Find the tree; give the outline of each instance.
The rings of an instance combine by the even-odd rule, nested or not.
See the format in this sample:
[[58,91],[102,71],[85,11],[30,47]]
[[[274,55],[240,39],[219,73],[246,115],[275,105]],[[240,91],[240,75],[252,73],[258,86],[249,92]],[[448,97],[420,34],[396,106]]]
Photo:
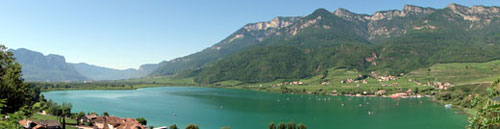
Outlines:
[[83,124],[81,123],[80,123],[82,118],[86,117],[85,116],[85,113],[84,112],[81,112],[77,113],[75,117],[77,121],[77,125]]
[[172,124],[174,125],[169,126],[169,129],[178,129],[176,125],[177,124]]
[[2,111],[2,107],[3,108],[7,105],[3,104],[6,102],[6,99],[0,99],[0,112]]
[[276,126],[274,122],[272,122],[268,125],[268,129],[276,129]]
[[14,113],[9,114],[7,119],[0,120],[0,128],[3,129],[17,129],[21,128],[20,123],[19,125],[18,121],[24,118],[22,118],[23,116],[19,114],[21,113],[16,112]]
[[307,128],[304,124],[300,123],[297,125],[297,129],[307,129]]
[[280,124],[279,122],[277,129],[286,129],[286,124],[282,122]]
[[71,103],[63,103],[60,108],[61,108],[61,114],[60,114],[62,118],[62,128],[65,129],[66,129],[66,117],[70,117],[71,115],[71,110],[72,106]]
[[136,118],[136,119],[139,123],[143,125],[147,125],[147,120],[143,117],[138,117],[140,118]]
[[24,80],[21,73],[21,64],[17,63],[14,57],[12,52],[7,52],[7,47],[0,45],[0,99],[4,100],[3,106],[0,113],[4,114],[9,113],[13,113],[17,111],[22,107],[26,105],[30,105],[35,101],[34,99],[40,94],[34,94],[37,92],[34,92],[35,88],[29,86],[23,82]]
[[478,111],[473,117],[469,118],[469,123],[468,128],[475,129],[484,129],[482,128],[489,129],[493,129],[500,128],[500,102],[494,99],[500,97],[499,90],[500,92],[500,79],[499,79],[493,83],[488,89],[490,93],[490,98],[488,98],[482,108],[478,110]]
[[296,127],[294,126],[296,126],[295,122],[291,121],[293,122],[289,122],[287,125],[288,128],[286,129],[296,129]]
[[108,117],[109,115],[109,113],[107,112],[103,112],[103,116],[104,116]]
[[191,123],[192,124],[188,124],[188,126],[184,129],[198,129],[200,128],[196,125]]

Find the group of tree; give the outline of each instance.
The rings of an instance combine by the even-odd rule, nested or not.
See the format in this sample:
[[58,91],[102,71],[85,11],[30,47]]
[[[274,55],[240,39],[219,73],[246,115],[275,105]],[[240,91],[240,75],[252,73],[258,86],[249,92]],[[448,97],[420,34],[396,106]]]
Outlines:
[[0,128],[18,128],[19,126],[17,120],[31,116],[32,113],[31,106],[39,100],[40,90],[34,86],[24,83],[22,76],[21,70],[21,66],[16,60],[11,52],[7,52],[7,48],[0,44],[0,112],[1,116],[7,115],[9,116],[6,120],[4,117],[0,118]]
[[268,129],[307,129],[306,125],[305,125],[301,123],[297,124],[294,122],[289,122],[287,123],[281,122],[276,125],[274,122],[273,122],[268,125]]
[[489,98],[482,100],[486,102],[484,102],[481,107],[475,115],[468,119],[470,124],[469,124],[468,128],[475,129],[496,129],[500,128],[500,79],[499,79],[493,83],[488,89],[488,90],[490,94],[488,97]]

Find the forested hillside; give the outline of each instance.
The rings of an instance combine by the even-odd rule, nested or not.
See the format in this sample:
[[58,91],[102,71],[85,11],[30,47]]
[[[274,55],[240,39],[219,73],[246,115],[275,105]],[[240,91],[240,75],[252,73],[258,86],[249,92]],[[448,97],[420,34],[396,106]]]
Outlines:
[[479,6],[467,7],[451,3],[448,7],[441,9],[424,8],[415,6],[405,6],[403,10],[380,11],[372,15],[355,14],[344,9],[340,9],[334,12],[330,12],[324,9],[318,9],[308,16],[302,17],[285,27],[275,30],[260,41],[245,48],[233,55],[218,59],[212,63],[197,66],[194,70],[189,70],[189,74],[184,73],[180,74],[193,76],[197,82],[210,83],[227,80],[235,80],[245,82],[265,82],[277,79],[297,79],[322,74],[327,68],[338,67],[355,69],[364,73],[375,71],[386,74],[397,75],[438,63],[469,62],[482,62],[500,59],[500,18],[499,7],[491,7]]

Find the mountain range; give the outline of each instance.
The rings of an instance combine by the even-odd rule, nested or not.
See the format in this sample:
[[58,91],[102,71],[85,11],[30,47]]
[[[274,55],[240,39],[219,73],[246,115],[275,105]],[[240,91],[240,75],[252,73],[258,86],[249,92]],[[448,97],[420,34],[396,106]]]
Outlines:
[[120,70],[102,67],[88,64],[84,63],[70,63],[66,62],[65,57],[58,55],[53,54],[45,55],[39,52],[34,51],[23,48],[17,49],[9,49],[8,51],[13,53],[15,58],[22,66],[23,78],[28,81],[89,81],[93,80],[97,81],[102,80],[117,80],[133,78],[138,78],[143,77],[147,75],[154,70],[158,66],[155,64],[147,64],[143,65],[138,69],[132,69]]
[[481,62],[499,59],[500,55],[500,7],[494,6],[476,6],[468,7],[456,4],[451,4],[444,8],[438,9],[407,5],[401,10],[393,10],[379,11],[372,14],[358,14],[342,8],[332,12],[324,9],[318,9],[306,16],[290,17],[277,17],[269,21],[248,24],[218,43],[197,53],[167,61],[161,62],[152,75],[175,75],[185,77],[194,77],[196,82],[205,83],[211,83],[228,80],[234,80],[246,82],[264,82],[279,79],[294,79],[308,77],[325,73],[327,68],[349,68],[364,72],[374,71],[394,75],[425,67],[438,63],[467,62]]
[[47,80],[55,81],[74,80],[115,80],[148,76],[174,76],[182,78],[190,77],[199,83],[212,83],[233,80],[250,83],[274,81],[278,79],[291,80],[327,74],[329,68],[342,68],[355,69],[363,73],[369,73],[373,71],[378,73],[396,75],[440,63],[469,62],[482,62],[500,59],[500,13],[500,7],[494,6],[476,6],[468,7],[456,4],[452,4],[440,9],[409,5],[405,5],[402,10],[392,10],[378,11],[372,14],[358,14],[341,8],[331,12],[325,9],[317,9],[307,16],[287,17],[277,17],[268,21],[247,24],[216,44],[199,52],[175,59],[154,64],[143,65],[140,69],[117,70],[81,63],[76,64],[66,63],[63,56],[51,55],[44,56],[40,53],[31,53],[24,49],[12,50],[22,65],[26,80],[42,81]]

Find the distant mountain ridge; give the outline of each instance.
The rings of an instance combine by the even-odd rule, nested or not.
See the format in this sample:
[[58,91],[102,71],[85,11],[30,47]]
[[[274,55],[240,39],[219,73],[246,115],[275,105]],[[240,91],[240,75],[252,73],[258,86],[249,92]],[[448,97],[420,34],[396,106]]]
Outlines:
[[[468,7],[456,4],[450,4],[445,8],[439,9],[422,7],[411,5],[405,5],[402,10],[396,10],[378,11],[371,15],[354,13],[342,8],[333,12],[323,9],[318,9],[309,15],[298,17],[277,17],[270,21],[247,24],[220,42],[200,52],[169,61],[162,62],[152,75],[179,75],[195,77],[197,82],[208,83],[227,80],[237,80],[247,82],[255,82],[268,81],[276,79],[288,79],[301,78],[320,74],[328,67],[344,67],[357,69],[361,71],[381,71],[393,74],[408,72],[413,69],[424,67],[437,63],[462,62],[479,62],[500,59],[499,45],[500,33],[500,7],[494,6],[476,6]],[[298,57],[309,62],[296,60],[291,56],[281,55],[280,53],[292,53],[282,47],[297,51]],[[300,70],[301,74],[297,74],[291,69],[284,69],[268,73],[272,69],[281,69],[278,67],[301,67],[309,70]],[[273,59],[291,58],[280,62],[274,62]]]
[[78,73],[76,69],[70,64],[68,64],[63,56],[51,54],[45,56],[42,53],[22,48],[17,49],[9,49],[8,51],[13,53],[17,61],[22,65],[23,77],[25,80],[32,81],[81,81],[88,80],[88,78]]
[[95,81],[104,80],[117,80],[133,78],[138,78],[143,77],[147,75],[157,67],[157,64],[147,64],[141,65],[140,69],[132,69],[120,70],[114,69],[82,63],[70,63],[66,62],[64,57],[59,55],[51,54],[45,56],[41,53],[23,48],[17,49],[10,49],[7,51],[13,52],[14,56],[18,62],[22,65],[23,73],[23,78],[28,81],[84,81],[97,80]]
[[138,78],[143,77],[149,74],[152,70],[156,68],[157,67],[153,64],[143,65],[138,69],[128,68],[130,69],[120,70],[97,66],[84,63],[72,63],[72,64],[78,72],[87,77],[88,77],[93,80],[117,80],[134,78]]

